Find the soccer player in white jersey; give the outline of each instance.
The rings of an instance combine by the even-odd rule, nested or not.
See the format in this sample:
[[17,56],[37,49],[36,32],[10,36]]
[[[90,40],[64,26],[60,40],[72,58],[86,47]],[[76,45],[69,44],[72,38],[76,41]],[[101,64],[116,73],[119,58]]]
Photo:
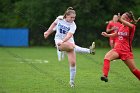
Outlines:
[[53,31],[54,33],[53,28],[56,27],[55,41],[56,47],[61,51],[66,51],[67,54],[70,67],[70,81],[69,83],[71,87],[74,87],[74,80],[76,73],[76,54],[74,49],[76,46],[73,38],[73,34],[74,34],[76,29],[76,25],[74,21],[76,16],[76,14],[75,9],[74,11],[72,7],[69,7],[64,14],[64,16],[62,20],[57,19],[54,21],[46,32],[44,32],[44,37],[47,38]]
[[[92,44],[89,48],[88,50],[88,48],[84,48],[77,45],[75,45],[75,52],[82,53],[93,54],[94,56],[95,52],[95,42],[92,42]],[[59,62],[64,59],[65,55],[65,51],[59,51],[58,47],[57,50],[58,60]],[[63,17],[63,15],[59,15],[56,19],[63,20],[64,15]],[[53,30],[56,31],[56,27],[54,27]]]

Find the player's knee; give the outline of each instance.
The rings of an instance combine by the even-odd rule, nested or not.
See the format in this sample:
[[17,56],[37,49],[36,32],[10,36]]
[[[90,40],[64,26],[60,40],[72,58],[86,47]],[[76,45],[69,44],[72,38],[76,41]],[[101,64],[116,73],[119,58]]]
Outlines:
[[75,61],[71,61],[71,63],[70,63],[72,67],[75,67],[76,66],[75,62],[76,63]]
[[74,50],[74,46],[75,47],[73,43],[69,43],[68,41],[68,46],[70,51]]
[[106,55],[105,55],[104,59],[112,60],[110,58],[110,56]]

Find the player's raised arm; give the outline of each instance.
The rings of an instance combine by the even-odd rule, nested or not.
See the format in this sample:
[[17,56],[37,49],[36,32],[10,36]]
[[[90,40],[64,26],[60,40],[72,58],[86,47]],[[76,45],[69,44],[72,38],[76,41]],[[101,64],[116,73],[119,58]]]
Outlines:
[[[119,17],[119,21],[123,23],[125,25],[131,28],[133,28],[134,24],[136,24],[140,19],[139,17],[137,21],[134,16],[132,11],[130,11],[125,13],[124,13],[121,17],[119,13],[118,15]],[[128,20],[128,21],[127,22],[127,20]]]
[[50,25],[50,26],[48,30],[44,32],[44,36],[45,40],[53,31],[54,33],[53,29],[53,27],[54,29],[57,24],[54,22]]

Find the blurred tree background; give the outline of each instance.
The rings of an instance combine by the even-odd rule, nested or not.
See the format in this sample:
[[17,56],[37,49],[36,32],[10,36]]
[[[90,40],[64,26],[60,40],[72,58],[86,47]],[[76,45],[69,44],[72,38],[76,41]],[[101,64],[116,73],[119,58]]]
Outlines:
[[[75,21],[77,25],[77,30],[74,36],[76,44],[86,47],[90,45],[92,41],[95,41],[98,47],[106,47],[109,45],[108,40],[109,39],[102,36],[101,37],[101,32],[105,31],[107,23],[106,25],[105,23],[106,21],[111,20],[114,14],[121,13],[121,14],[127,11],[133,11],[134,14],[137,19],[140,15],[140,0],[0,0],[0,28],[29,28],[29,41],[31,46],[36,46],[50,45],[50,46],[54,45],[54,34],[52,34],[46,41],[44,38],[43,34],[55,19],[58,15],[63,15],[66,10],[69,6],[72,6],[76,11],[77,16]],[[138,22],[136,31],[133,43],[133,46],[140,46],[140,32],[139,34],[140,28],[140,22]]]

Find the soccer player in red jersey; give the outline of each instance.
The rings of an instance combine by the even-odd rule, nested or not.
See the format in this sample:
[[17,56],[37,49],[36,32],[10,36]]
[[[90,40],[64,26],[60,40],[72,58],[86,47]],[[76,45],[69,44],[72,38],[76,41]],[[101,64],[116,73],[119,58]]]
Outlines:
[[136,26],[132,23],[135,23],[139,21],[135,20],[134,16],[132,12],[133,11],[128,11],[130,12],[125,12],[122,16],[118,15],[119,19],[119,20],[122,24],[119,29],[119,31],[111,34],[105,33],[107,32],[102,32],[102,35],[106,37],[110,37],[117,36],[117,41],[116,41],[113,49],[112,49],[107,53],[106,54],[104,58],[103,72],[103,76],[101,78],[102,81],[108,82],[108,73],[110,69],[110,61],[114,60],[115,59],[121,59],[128,67],[133,74],[140,80],[140,70],[136,67],[133,56],[132,49],[132,42],[134,35]]
[[[122,23],[118,22],[118,16],[116,15],[114,15],[112,20],[110,21],[109,22],[106,28],[106,32],[110,34],[111,34],[118,31],[121,24]],[[112,48],[113,48],[115,43],[116,37],[109,37],[109,43],[111,47]]]

